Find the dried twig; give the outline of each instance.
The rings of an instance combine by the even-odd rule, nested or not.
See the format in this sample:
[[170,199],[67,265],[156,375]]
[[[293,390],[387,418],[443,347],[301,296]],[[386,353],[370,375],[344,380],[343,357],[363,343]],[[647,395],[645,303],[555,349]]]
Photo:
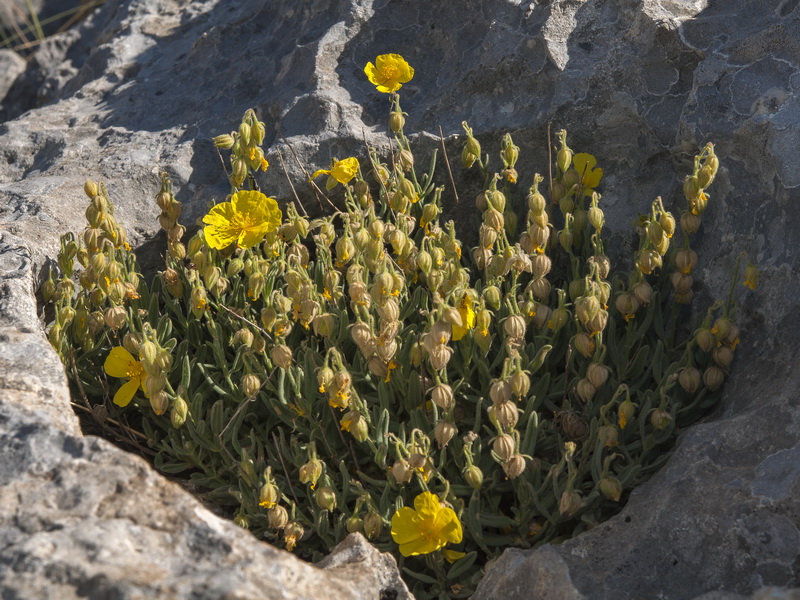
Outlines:
[[290,178],[284,161],[280,150],[276,150],[285,176],[287,181],[298,204],[303,212],[304,216],[308,217],[308,214],[302,203]]
[[443,154],[449,177],[453,190],[455,201],[458,205],[459,199],[451,168],[447,154],[445,145],[441,126],[439,126],[440,138]]

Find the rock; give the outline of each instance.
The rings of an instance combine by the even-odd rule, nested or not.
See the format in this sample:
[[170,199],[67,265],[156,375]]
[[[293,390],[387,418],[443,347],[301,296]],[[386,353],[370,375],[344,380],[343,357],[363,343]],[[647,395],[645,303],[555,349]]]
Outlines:
[[[210,138],[236,126],[244,110],[253,106],[267,123],[270,167],[260,185],[283,199],[291,197],[278,152],[309,210],[315,202],[286,144],[312,169],[326,167],[332,158],[362,153],[363,140],[384,144],[388,102],[367,83],[361,67],[380,52],[401,52],[416,69],[416,77],[401,90],[408,125],[430,151],[442,126],[455,175],[475,187],[478,181],[458,167],[460,122],[468,119],[486,150],[496,157],[499,134],[510,130],[523,153],[517,170],[527,176],[547,165],[547,124],[569,130],[571,147],[596,155],[606,172],[602,198],[614,256],[626,256],[633,243],[628,224],[660,194],[670,209],[682,206],[680,179],[690,170],[693,153],[708,140],[714,142],[722,163],[695,250],[700,254],[697,293],[700,303],[726,296],[731,270],[746,249],[761,267],[761,287],[743,299],[738,317],[743,336],[720,407],[702,423],[686,430],[665,468],[632,494],[621,514],[567,543],[528,551],[510,549],[491,566],[474,598],[526,598],[536,589],[545,598],[694,598],[709,592],[735,596],[794,595],[800,549],[797,461],[799,432],[796,396],[798,236],[800,167],[795,147],[800,75],[800,21],[797,2],[786,0],[766,7],[762,0],[611,0],[607,2],[471,0],[455,3],[376,2],[368,0],[254,3],[201,0],[184,5],[167,0],[110,1],[81,27],[51,40],[9,90],[0,137],[0,228],[5,249],[0,275],[16,296],[11,305],[3,294],[0,360],[7,361],[0,406],[7,464],[16,464],[14,490],[45,481],[64,488],[26,494],[24,507],[3,489],[1,565],[28,586],[49,572],[67,596],[83,584],[127,594],[190,588],[194,579],[246,596],[263,569],[284,585],[297,573],[320,574],[206,514],[198,521],[195,502],[129,456],[98,440],[78,437],[58,363],[40,333],[30,289],[33,276],[55,252],[61,232],[82,229],[85,178],[105,181],[135,244],[143,245],[157,232],[155,197],[160,170],[168,170],[190,223],[227,190]],[[469,232],[477,219],[467,192],[458,204],[449,200],[445,212]],[[203,539],[223,540],[234,557],[251,557],[223,573],[215,565],[220,551]],[[132,560],[145,538],[158,576],[144,579]],[[184,539],[187,563],[168,558]],[[101,557],[95,563],[79,564],[77,550]],[[135,510],[125,491],[143,488]],[[65,499],[60,518],[54,517],[53,497]],[[180,511],[160,511],[164,496]],[[325,590],[344,584],[332,574]],[[368,575],[386,586],[393,576]]]
[[0,111],[2,107],[3,100],[19,74],[25,70],[26,64],[25,60],[16,52],[6,49],[0,49]]

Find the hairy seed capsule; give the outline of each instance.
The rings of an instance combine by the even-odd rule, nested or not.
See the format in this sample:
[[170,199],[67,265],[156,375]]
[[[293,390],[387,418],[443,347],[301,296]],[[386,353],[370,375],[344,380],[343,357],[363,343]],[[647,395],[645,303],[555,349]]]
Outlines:
[[439,421],[434,430],[434,437],[436,440],[439,448],[444,448],[452,439],[456,434],[458,430],[454,423],[447,421]]
[[573,339],[573,345],[576,351],[577,351],[582,355],[587,358],[591,357],[595,349],[595,344],[591,337],[586,332],[582,332],[575,335]]
[[503,465],[503,469],[508,479],[513,479],[521,475],[525,471],[526,465],[524,457],[520,454],[513,454]]
[[475,465],[470,465],[463,470],[463,475],[468,484],[474,490],[480,490],[483,482],[483,474],[479,467]]
[[711,391],[716,391],[721,386],[724,381],[724,371],[718,367],[713,366],[708,368],[707,368],[703,375],[703,381],[706,387]]

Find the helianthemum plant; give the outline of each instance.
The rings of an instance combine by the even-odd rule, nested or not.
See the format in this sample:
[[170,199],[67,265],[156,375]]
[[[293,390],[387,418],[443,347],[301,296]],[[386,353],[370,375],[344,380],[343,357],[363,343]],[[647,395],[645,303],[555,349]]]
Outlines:
[[[435,155],[428,172],[419,172],[397,91],[415,74],[403,57],[389,53],[366,65],[365,77],[388,97],[391,149],[387,159],[368,147],[361,156],[334,160],[311,176],[326,175],[333,211],[311,218],[299,203],[279,205],[256,187],[256,173],[268,167],[261,145],[266,126],[247,110],[238,129],[215,138],[216,147],[230,154],[229,193],[202,218],[203,229],[186,241],[181,211],[166,175],[156,198],[167,239],[164,269],[145,283],[102,183],[87,182],[87,226],[82,236],[64,235],[58,265],[41,289],[55,316],[47,335],[66,363],[80,400],[140,427],[162,472],[188,477],[207,499],[225,507],[237,523],[261,538],[316,561],[349,533],[361,532],[380,549],[393,552],[417,598],[468,597],[474,590],[484,565],[510,545],[526,548],[567,539],[615,514],[630,491],[664,463],[679,428],[698,418],[716,401],[740,339],[735,319],[736,293],[708,308],[692,326],[694,278],[702,261],[690,241],[700,227],[719,162],[710,143],[701,149],[684,184],[685,207],[677,218],[658,197],[636,224],[639,241],[629,273],[616,270],[604,244],[603,172],[594,156],[573,152],[559,131],[551,178],[516,171],[520,151],[508,133],[499,140],[497,170],[466,122],[461,164],[480,171],[485,185],[474,202],[482,217],[475,248],[464,248],[454,224],[440,217],[452,194],[435,182]],[[757,286],[757,267],[746,264],[744,286]]]

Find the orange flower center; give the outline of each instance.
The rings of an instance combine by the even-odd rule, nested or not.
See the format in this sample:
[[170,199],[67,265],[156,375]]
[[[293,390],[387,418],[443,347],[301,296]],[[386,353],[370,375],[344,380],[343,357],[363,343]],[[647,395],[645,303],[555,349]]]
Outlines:
[[141,363],[137,361],[133,361],[128,364],[125,372],[127,378],[132,379],[137,379],[141,378],[145,376],[145,372],[143,367]]

